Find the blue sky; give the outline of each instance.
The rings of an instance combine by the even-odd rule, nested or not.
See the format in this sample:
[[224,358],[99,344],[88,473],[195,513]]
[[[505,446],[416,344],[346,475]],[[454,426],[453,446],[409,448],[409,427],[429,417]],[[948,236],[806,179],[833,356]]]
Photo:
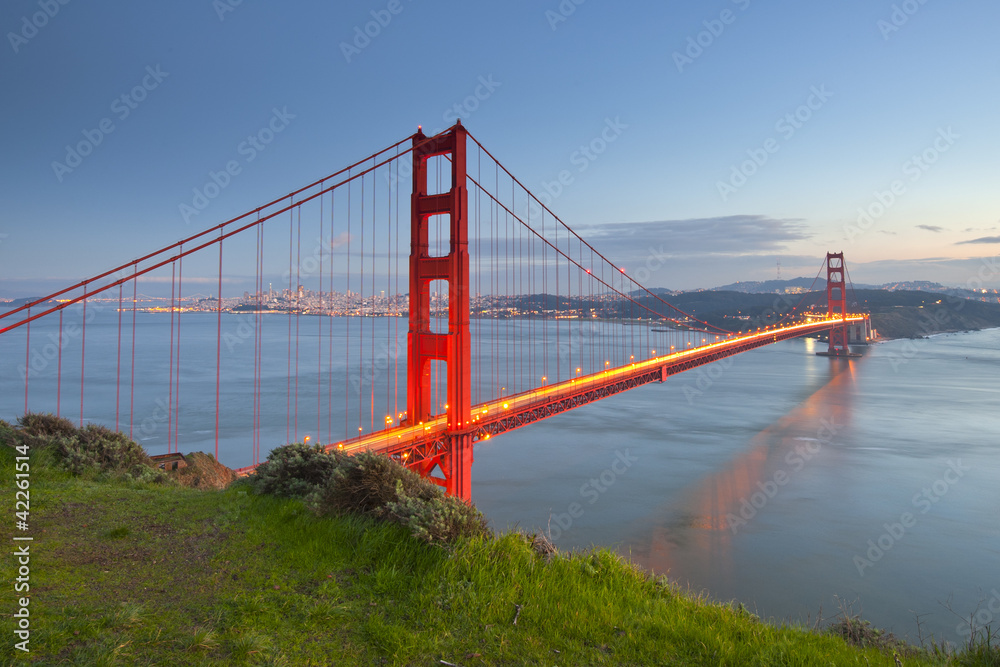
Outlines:
[[[1000,286],[1000,270],[987,263],[1000,253],[999,155],[1000,55],[995,36],[1000,6],[989,0],[963,2],[848,0],[834,3],[746,0],[612,3],[604,0],[488,3],[381,0],[351,3],[206,0],[178,2],[85,3],[78,0],[11,0],[0,9],[0,118],[0,297],[21,296],[91,275],[271,200],[414,132],[447,126],[460,113],[469,129],[527,185],[539,193],[565,169],[574,177],[550,208],[626,267],[656,248],[670,260],[649,286],[686,289],[773,277],[780,258],[783,277],[814,275],[825,252],[844,250],[856,282],[928,279],[959,286],[985,277],[987,286]],[[178,212],[196,187],[234,158],[247,159],[245,138],[276,120],[280,131],[189,226]],[[66,147],[85,139],[85,132],[101,142],[70,171]],[[613,126],[604,152],[582,160],[580,150]],[[368,43],[353,40],[379,16],[385,24]],[[139,85],[142,100],[121,101]]]

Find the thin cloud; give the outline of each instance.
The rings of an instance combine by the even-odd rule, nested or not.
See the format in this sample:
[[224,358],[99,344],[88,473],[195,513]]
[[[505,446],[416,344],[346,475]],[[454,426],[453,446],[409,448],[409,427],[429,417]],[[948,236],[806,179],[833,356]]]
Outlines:
[[939,226],[933,225],[928,225],[923,224],[915,226],[919,229],[922,229],[928,231],[938,233],[944,231],[944,228]]
[[713,255],[736,256],[782,251],[787,243],[810,238],[810,234],[803,221],[791,219],[777,219],[755,215],[742,215],[727,217],[649,222],[602,224],[579,229],[581,235],[603,250],[613,254],[633,255],[637,252],[645,252],[650,246],[669,256]]
[[1000,236],[993,236],[991,237],[980,237],[980,238],[957,242],[956,245],[971,244],[995,244],[1000,243]]

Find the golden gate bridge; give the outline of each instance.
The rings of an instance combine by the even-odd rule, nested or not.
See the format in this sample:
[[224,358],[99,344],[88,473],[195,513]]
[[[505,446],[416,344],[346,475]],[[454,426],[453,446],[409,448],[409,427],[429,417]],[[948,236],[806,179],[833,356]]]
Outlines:
[[[218,460],[222,413],[236,412],[245,425],[241,473],[251,473],[273,442],[262,442],[282,392],[287,442],[311,439],[342,452],[374,451],[389,456],[468,501],[475,445],[513,429],[724,358],[795,337],[827,334],[830,357],[849,357],[851,336],[865,342],[871,332],[867,314],[849,311],[844,253],[827,253],[826,311],[818,314],[794,308],[781,322],[748,332],[732,332],[685,313],[645,287],[578,234],[548,208],[460,123],[432,137],[418,132],[305,187],[178,242],[0,314],[0,346],[24,350],[24,411],[49,411],[84,422],[90,385],[114,386],[113,403],[98,410],[132,438],[137,426],[137,374],[164,386],[168,453],[178,452],[190,424],[209,415]],[[114,309],[113,345],[87,356],[88,307]],[[138,321],[140,289],[162,288],[156,323]],[[375,307],[387,297],[406,305],[407,320]],[[196,316],[202,333],[206,317],[214,317],[215,334],[209,339],[184,324]],[[214,286],[212,298],[199,293],[197,313],[183,305],[194,284],[199,291]],[[245,286],[239,324],[233,329],[232,291]],[[285,307],[273,310],[273,279],[280,276]],[[64,318],[71,306],[82,311],[79,325]],[[283,364],[282,378],[267,371]],[[234,344],[250,353],[233,355]]]

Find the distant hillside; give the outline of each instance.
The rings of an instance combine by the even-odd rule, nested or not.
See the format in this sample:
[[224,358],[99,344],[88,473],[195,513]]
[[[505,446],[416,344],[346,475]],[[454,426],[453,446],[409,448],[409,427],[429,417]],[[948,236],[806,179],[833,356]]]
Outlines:
[[943,294],[918,291],[908,291],[858,290],[858,297],[872,316],[872,322],[879,335],[886,338],[901,338],[918,337],[941,332],[976,330],[985,328],[1000,327],[1000,304],[953,297]]
[[[861,309],[871,313],[874,328],[885,338],[905,338],[922,336],[940,332],[974,330],[1000,326],[1000,304],[920,291],[890,291],[875,289],[861,289],[853,291],[849,297],[858,301]],[[664,297],[673,305],[710,324],[734,331],[744,331],[778,323],[791,311],[826,310],[826,293],[819,291],[801,294],[748,293],[712,290],[676,294]],[[666,310],[647,297],[643,302],[659,312]]]
[[816,280],[814,286],[814,279],[801,277],[796,279],[782,280],[754,281],[744,281],[714,288],[711,291],[728,291],[746,293],[783,293],[787,290],[808,290],[820,284],[820,280]]
[[[35,297],[29,297],[17,299],[10,301],[6,301],[0,302],[0,308],[11,308],[9,309],[19,308],[27,304],[38,300],[44,297],[40,296]],[[49,307],[57,305],[58,301],[50,300],[38,305]]]
[[[787,280],[745,281],[713,288],[708,291],[730,291],[743,293],[768,294],[800,293],[804,290],[820,290],[825,288],[825,276],[820,276],[817,280],[801,277]],[[855,290],[878,290],[894,292],[915,292],[944,293],[963,298],[978,298],[982,295],[967,289],[954,288],[930,281],[918,280],[914,281],[902,281],[877,285],[855,283],[848,288]],[[662,290],[664,294],[678,294],[669,290]],[[660,295],[661,290],[651,290]]]

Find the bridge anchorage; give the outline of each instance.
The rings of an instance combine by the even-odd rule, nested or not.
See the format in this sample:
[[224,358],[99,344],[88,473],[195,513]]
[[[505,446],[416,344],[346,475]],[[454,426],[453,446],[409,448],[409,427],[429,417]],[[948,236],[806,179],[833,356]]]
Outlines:
[[[653,293],[578,234],[527,189],[470,131],[460,123],[432,137],[418,132],[324,178],[206,230],[43,297],[0,313],[0,358],[5,380],[22,373],[24,405],[13,392],[0,395],[2,415],[42,411],[112,425],[145,444],[165,442],[166,454],[176,454],[181,446],[214,448],[216,458],[242,457],[240,474],[251,474],[269,448],[282,442],[311,441],[347,454],[369,451],[392,458],[467,501],[472,497],[471,470],[475,445],[503,433],[718,360],[794,337],[829,335],[828,356],[846,358],[872,335],[867,315],[849,312],[843,252],[827,254],[827,308],[744,333],[735,333],[700,320]],[[192,294],[194,286],[210,286],[210,295]],[[412,180],[408,199],[400,180]],[[285,429],[275,426],[284,411]]]

